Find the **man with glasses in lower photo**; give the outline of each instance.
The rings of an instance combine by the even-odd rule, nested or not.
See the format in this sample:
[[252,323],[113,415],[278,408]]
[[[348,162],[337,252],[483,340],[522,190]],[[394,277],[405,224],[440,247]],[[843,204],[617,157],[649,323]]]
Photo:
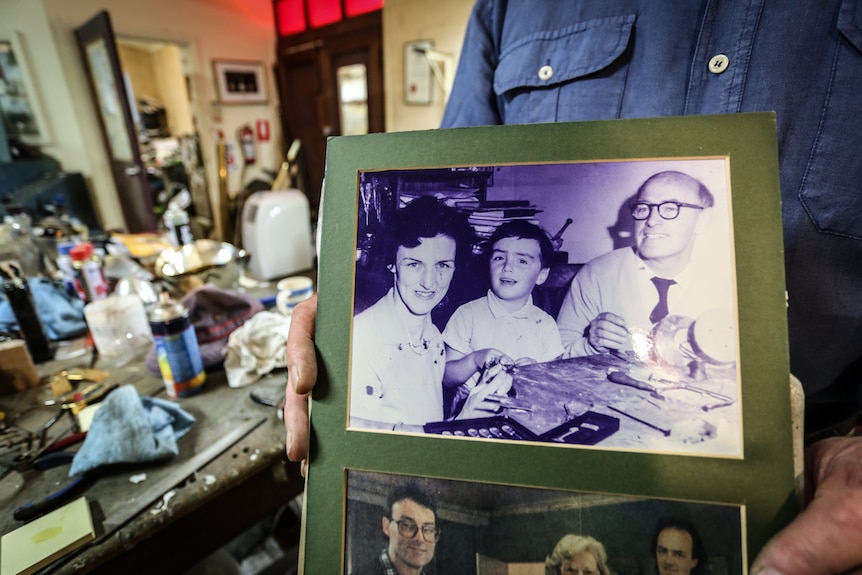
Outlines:
[[351,571],[352,575],[431,575],[436,572],[433,562],[436,544],[440,535],[440,529],[437,524],[436,505],[432,497],[412,484],[407,484],[393,490],[387,499],[382,520],[382,530],[389,542],[387,547],[374,559],[357,570]]
[[[724,258],[695,258],[693,254],[697,237],[706,229],[714,198],[707,188],[697,179],[679,171],[663,171],[651,176],[640,186],[634,202],[628,206],[634,221],[635,246],[617,249],[592,259],[575,276],[564,298],[557,320],[562,342],[568,357],[578,357],[609,352],[633,352],[641,357],[647,351],[654,326],[670,314],[696,320],[704,314],[716,310],[724,318],[731,318],[733,289],[729,262],[716,261]],[[731,358],[735,356],[735,343],[725,342],[734,348]]]

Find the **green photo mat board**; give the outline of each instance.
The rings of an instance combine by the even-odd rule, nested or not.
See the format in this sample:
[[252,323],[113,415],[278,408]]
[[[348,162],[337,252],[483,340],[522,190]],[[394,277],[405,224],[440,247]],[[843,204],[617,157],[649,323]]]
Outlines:
[[[320,247],[319,304],[316,340],[319,350],[320,377],[313,394],[311,459],[305,493],[301,563],[305,573],[341,573],[344,568],[348,476],[352,470],[496,485],[735,506],[740,506],[743,563],[749,563],[770,537],[790,521],[796,512],[791,403],[790,399],[779,181],[774,113],[747,114],[448,129],[332,138],[328,144]],[[357,258],[357,222],[361,201],[358,185],[361,172],[369,171],[690,158],[726,158],[728,168],[735,266],[742,447],[737,457],[656,452],[520,442],[448,439],[438,435],[404,434],[357,429],[348,427],[351,338]],[[385,543],[379,534],[366,545],[381,549]]]

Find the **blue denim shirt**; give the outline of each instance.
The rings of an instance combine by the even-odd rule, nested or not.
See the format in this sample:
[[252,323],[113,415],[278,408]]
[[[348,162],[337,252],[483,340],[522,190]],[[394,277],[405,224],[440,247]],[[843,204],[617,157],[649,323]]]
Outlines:
[[[862,147],[862,0],[707,1],[633,0],[540,1],[530,0],[478,0],[469,22],[454,87],[443,121],[443,127],[766,111],[777,112],[789,311],[791,368],[804,384],[810,404],[833,419],[858,409],[862,399]],[[808,415],[807,428],[818,427],[816,410]]]

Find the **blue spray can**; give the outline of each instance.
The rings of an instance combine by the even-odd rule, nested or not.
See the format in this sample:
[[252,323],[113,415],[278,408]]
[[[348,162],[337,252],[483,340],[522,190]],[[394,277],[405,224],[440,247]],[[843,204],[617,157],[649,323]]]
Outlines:
[[173,398],[184,398],[202,390],[205,379],[205,372],[195,330],[190,318],[189,311],[182,303],[171,299],[167,291],[163,291],[158,301],[149,312],[149,322],[152,331],[158,365],[169,396]]

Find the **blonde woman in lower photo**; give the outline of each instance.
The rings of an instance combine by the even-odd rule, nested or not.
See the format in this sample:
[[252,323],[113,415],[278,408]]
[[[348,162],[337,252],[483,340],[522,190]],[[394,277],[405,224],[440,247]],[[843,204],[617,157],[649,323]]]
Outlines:
[[612,575],[607,565],[607,554],[603,545],[593,537],[569,534],[561,538],[545,561],[545,575]]

